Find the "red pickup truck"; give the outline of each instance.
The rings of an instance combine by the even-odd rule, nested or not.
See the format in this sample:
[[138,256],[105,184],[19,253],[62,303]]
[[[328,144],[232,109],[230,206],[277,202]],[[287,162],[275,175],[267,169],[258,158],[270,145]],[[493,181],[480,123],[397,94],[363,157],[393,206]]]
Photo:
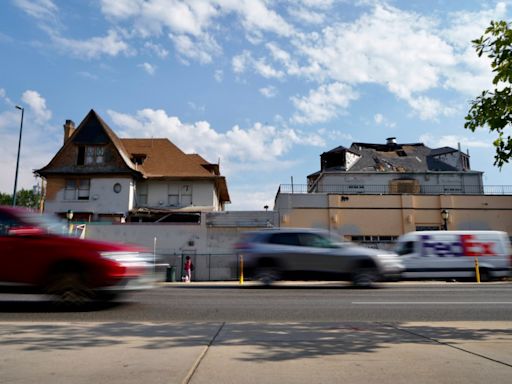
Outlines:
[[60,302],[78,304],[93,300],[110,300],[127,291],[153,287],[156,280],[153,254],[139,247],[123,244],[118,244],[81,239],[69,236],[65,224],[48,216],[38,214],[22,208],[0,206],[0,290],[12,292],[35,293],[43,293],[51,295]]

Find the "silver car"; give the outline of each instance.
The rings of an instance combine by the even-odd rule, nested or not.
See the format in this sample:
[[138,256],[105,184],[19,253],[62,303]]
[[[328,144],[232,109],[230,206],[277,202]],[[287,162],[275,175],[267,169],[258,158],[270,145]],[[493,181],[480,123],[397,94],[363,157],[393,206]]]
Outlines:
[[263,284],[268,285],[277,280],[340,280],[351,281],[355,286],[368,287],[377,281],[388,280],[399,280],[404,267],[396,253],[362,247],[349,242],[345,242],[325,230],[280,228],[244,233],[235,247],[236,251],[243,259],[243,267],[244,277],[260,280]]

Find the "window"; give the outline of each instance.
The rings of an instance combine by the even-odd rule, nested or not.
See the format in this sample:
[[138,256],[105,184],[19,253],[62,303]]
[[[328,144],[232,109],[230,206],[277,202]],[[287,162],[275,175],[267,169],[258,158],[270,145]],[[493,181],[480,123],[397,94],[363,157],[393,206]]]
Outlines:
[[9,234],[9,230],[13,227],[15,227],[18,223],[16,219],[4,213],[0,213],[0,236],[5,236]]
[[89,200],[90,190],[90,179],[66,179],[65,184],[64,196],[64,200]]
[[286,245],[293,246],[297,246],[299,245],[299,241],[298,237],[296,233],[279,233],[271,236],[268,242],[272,244]]
[[[87,165],[94,164],[102,164],[104,163],[104,159],[105,149],[103,146],[85,146],[84,149],[85,161],[83,162]],[[80,159],[80,153],[81,149],[79,149],[79,161]]]
[[414,252],[414,247],[415,243],[412,241],[409,241],[401,243],[398,244],[396,249],[395,250],[398,255],[404,255],[409,254]]
[[147,156],[148,155],[142,154],[132,154],[131,160],[134,164],[138,165],[142,165],[144,162]]
[[168,186],[168,205],[174,207],[180,206],[179,205],[179,189],[178,185],[170,184]]
[[79,146],[78,149],[77,165],[84,165],[85,157],[85,147],[83,146]]
[[183,206],[187,206],[192,205],[192,186],[190,185],[182,185],[181,190],[181,205]]
[[136,187],[137,195],[137,199],[138,203],[136,203],[140,206],[144,206],[148,204],[148,187],[147,183],[138,183]]
[[299,241],[301,246],[309,247],[322,248],[329,248],[333,246],[333,245],[329,239],[320,235],[311,233],[303,233],[299,234]]
[[192,186],[187,184],[187,185],[168,184],[168,205],[172,207],[179,207],[188,206],[192,205]]

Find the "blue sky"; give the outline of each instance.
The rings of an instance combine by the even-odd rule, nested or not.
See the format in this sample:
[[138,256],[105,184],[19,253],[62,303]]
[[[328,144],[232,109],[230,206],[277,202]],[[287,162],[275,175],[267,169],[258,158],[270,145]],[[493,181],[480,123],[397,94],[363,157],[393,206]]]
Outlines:
[[305,184],[307,175],[319,170],[319,154],[337,146],[360,142],[384,143],[387,137],[396,136],[398,142],[422,142],[434,148],[445,145],[469,150],[472,168],[484,172],[485,185],[510,184],[511,164],[499,171],[493,164],[495,136],[485,129],[473,133],[462,128],[470,100],[492,85],[489,59],[477,57],[470,41],[480,36],[491,20],[510,20],[512,6],[509,1],[439,0],[374,1],[324,0],[5,0],[0,8],[0,139],[4,160],[0,165],[0,191],[12,193],[20,119],[16,104],[26,107],[18,187],[31,188],[36,182],[31,170],[45,166],[62,144],[64,120],[71,119],[77,124],[94,108],[120,137],[167,137],[187,153],[198,153],[212,163],[220,160],[221,172],[226,175],[232,201],[229,210],[260,209],[265,205],[272,206],[279,184]]

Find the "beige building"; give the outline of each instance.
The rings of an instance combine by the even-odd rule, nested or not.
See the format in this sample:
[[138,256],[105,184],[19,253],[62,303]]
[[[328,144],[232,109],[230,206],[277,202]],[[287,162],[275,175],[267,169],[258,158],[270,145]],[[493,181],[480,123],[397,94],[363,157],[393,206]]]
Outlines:
[[338,147],[321,155],[321,170],[308,176],[308,185],[282,185],[277,194],[274,207],[280,226],[326,228],[356,242],[373,243],[377,246],[381,243],[391,243],[400,235],[410,231],[438,229],[461,230],[503,230],[512,235],[512,186],[486,187],[482,185],[482,173],[470,169],[469,154],[447,147],[432,149],[420,143],[398,144],[395,138],[389,138],[385,144],[354,143],[350,148]]
[[280,225],[287,227],[305,227],[326,228],[356,241],[384,242],[393,240],[401,234],[416,230],[443,229],[445,224],[442,214],[443,210],[448,213],[446,227],[450,230],[468,229],[479,230],[498,230],[507,231],[512,237],[512,195],[431,195],[409,194],[367,195],[358,194],[348,195],[321,193],[316,194],[298,193],[279,193],[276,197],[275,210],[278,214]]

